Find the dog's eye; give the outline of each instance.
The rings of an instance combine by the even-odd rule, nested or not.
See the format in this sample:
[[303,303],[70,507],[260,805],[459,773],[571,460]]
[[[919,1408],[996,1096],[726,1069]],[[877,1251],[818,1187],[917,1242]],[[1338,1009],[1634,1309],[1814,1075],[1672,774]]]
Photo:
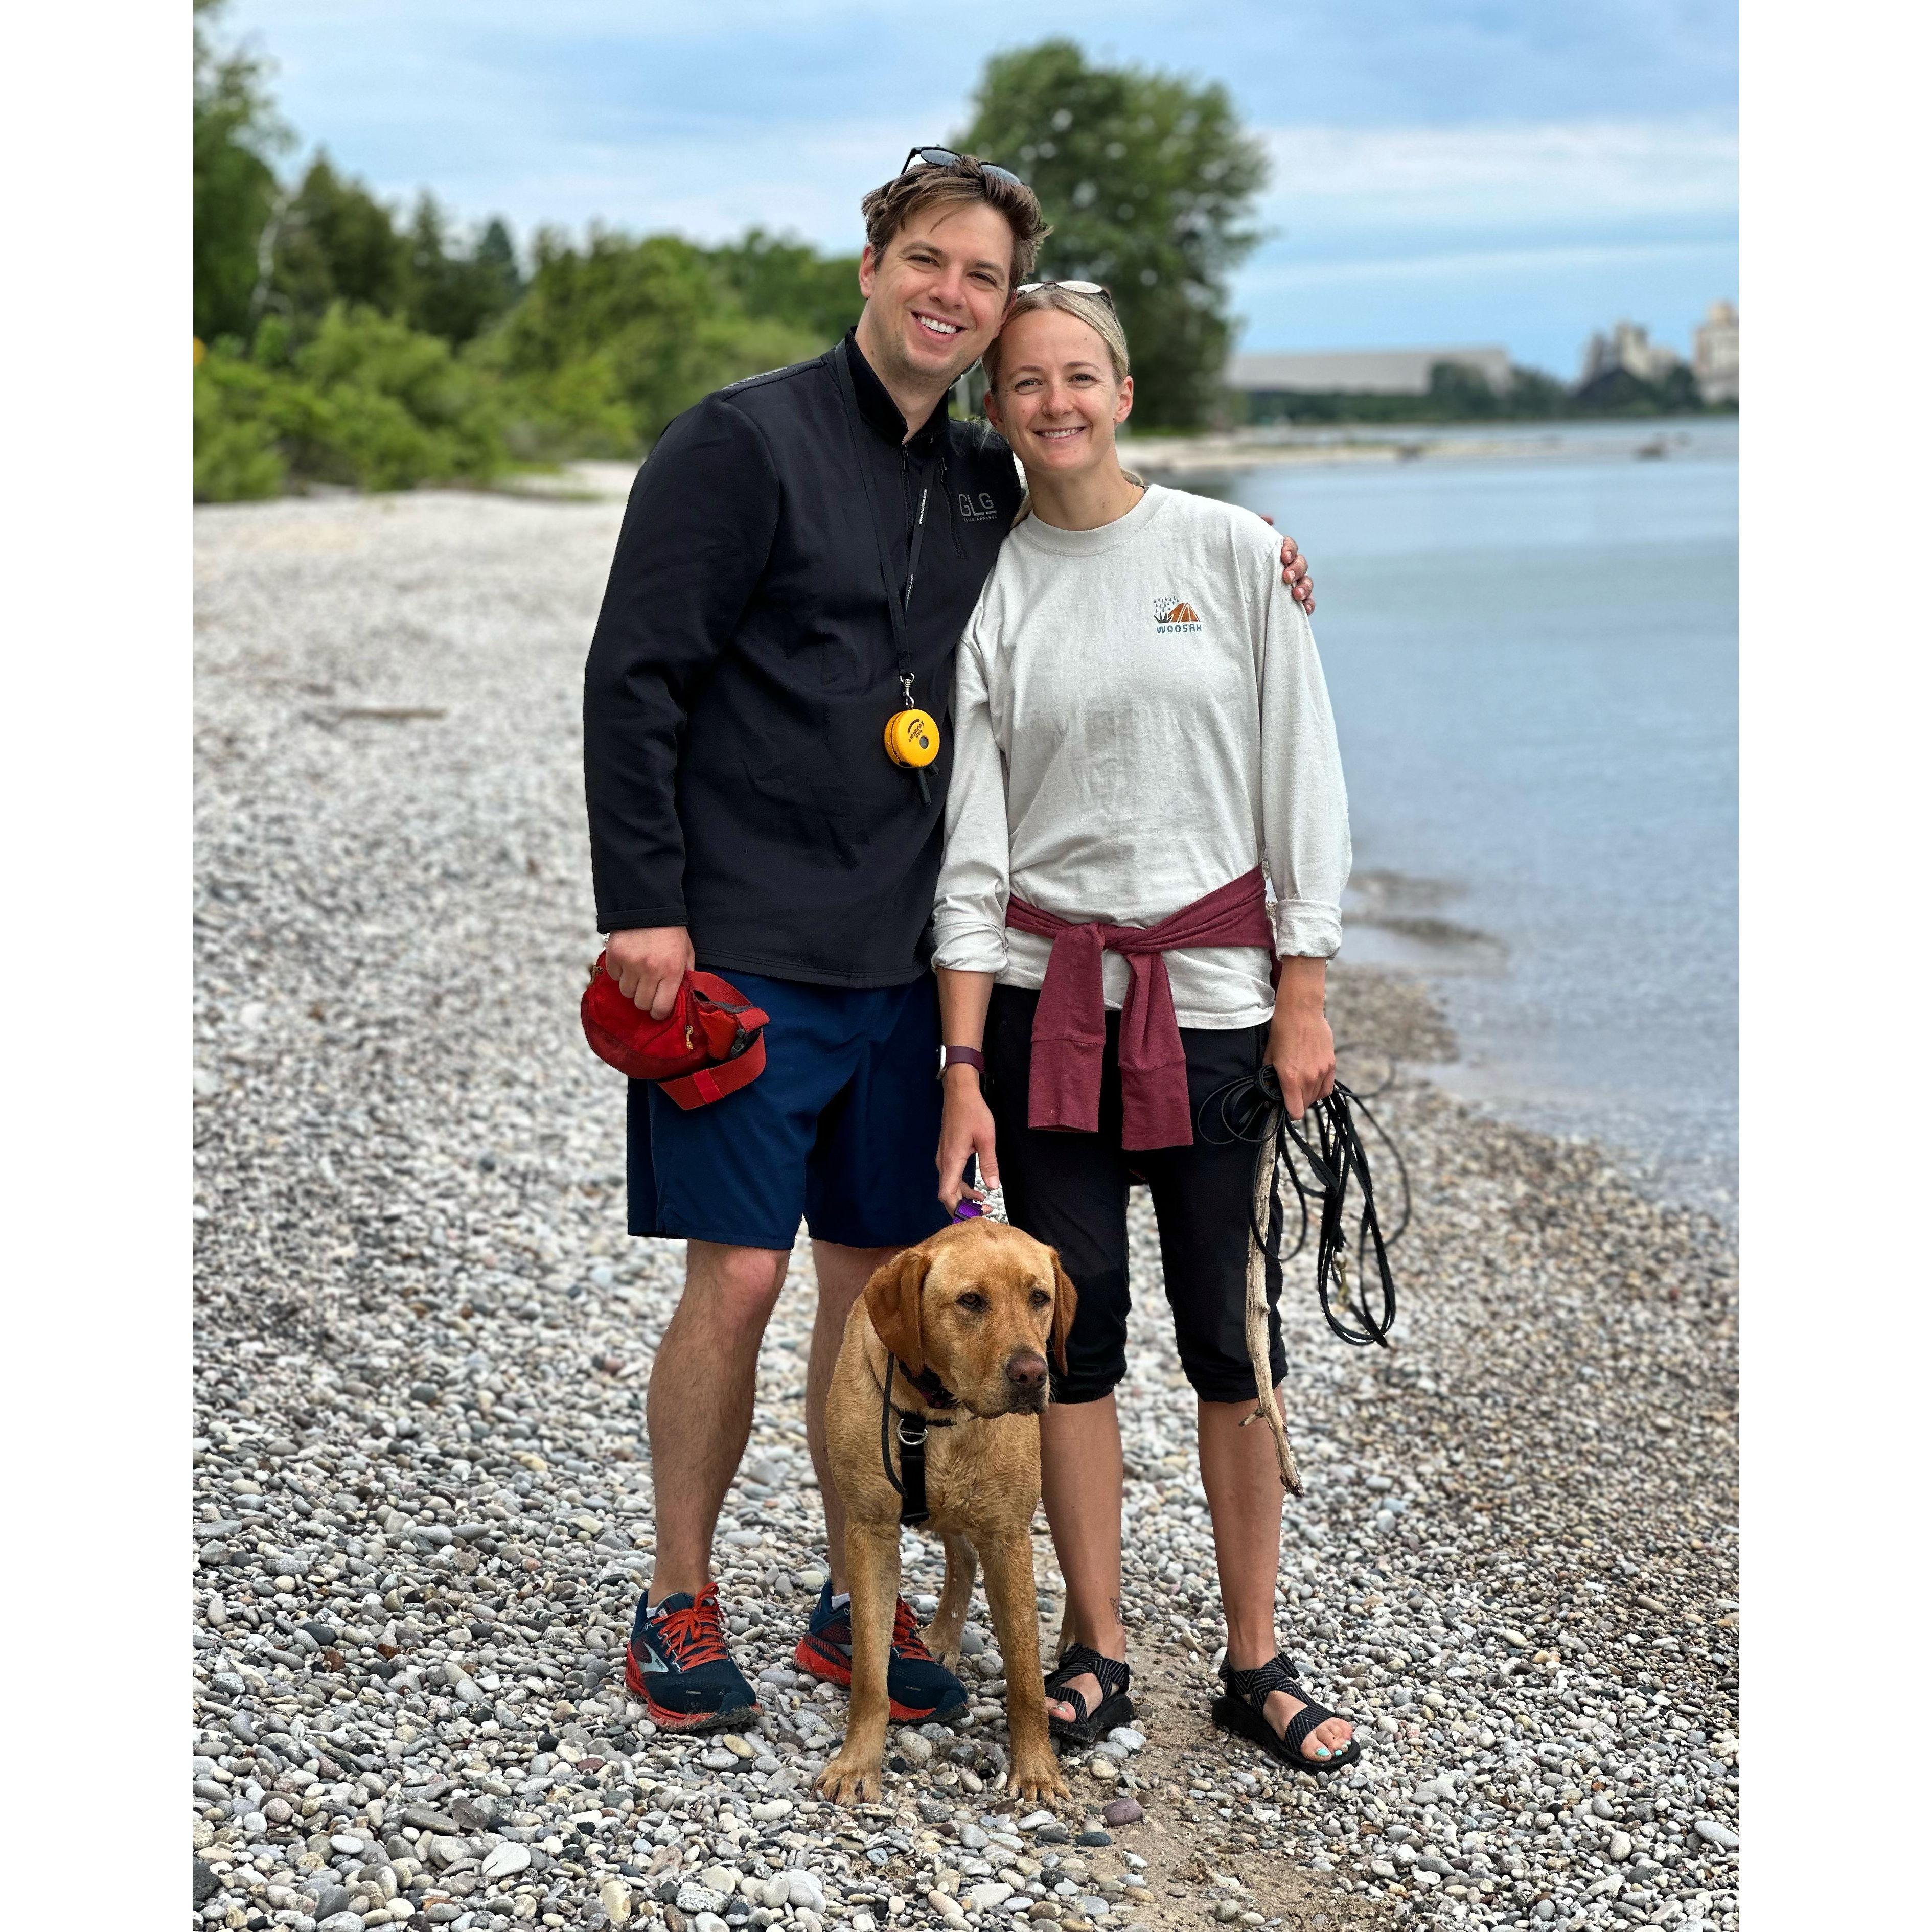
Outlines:
[[962,1310],[974,1312],[983,1312],[987,1305],[984,1297],[976,1292],[969,1292],[960,1296],[956,1304]]
[[1051,1304],[1052,1297],[1042,1289],[1035,1288],[1030,1298],[1032,1306],[1036,1310],[1046,1307]]

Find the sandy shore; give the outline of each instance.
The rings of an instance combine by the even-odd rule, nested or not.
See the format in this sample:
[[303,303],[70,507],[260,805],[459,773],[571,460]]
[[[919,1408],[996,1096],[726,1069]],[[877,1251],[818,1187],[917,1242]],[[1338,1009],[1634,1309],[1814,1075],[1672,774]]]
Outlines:
[[[1382,1108],[1412,1167],[1416,1222],[1397,1254],[1403,1307],[1392,1350],[1350,1351],[1327,1334],[1302,1279],[1290,1288],[1291,1423],[1310,1490],[1290,1510],[1279,1599],[1286,1645],[1365,1738],[1363,1765],[1321,1787],[1218,1738],[1204,1721],[1219,1633],[1187,1394],[1166,1331],[1151,1223],[1136,1208],[1136,1368],[1121,1398],[1130,1460],[1127,1597],[1144,1738],[1068,1760],[1078,1800],[1046,1825],[1001,1802],[1003,1660],[981,1648],[971,1718],[904,1737],[880,1808],[838,1815],[808,1798],[844,1708],[788,1667],[822,1561],[800,1416],[811,1263],[802,1246],[764,1353],[758,1428],[721,1532],[724,1597],[764,1714],[735,1744],[656,1737],[613,1673],[652,1535],[640,1394],[677,1288],[678,1251],[623,1236],[620,1084],[581,1046],[574,1004],[593,951],[576,740],[580,670],[620,511],[606,476],[572,501],[436,494],[216,508],[197,513],[200,808],[196,1098],[198,1280],[196,1846],[205,1923],[494,1927],[663,1923],[670,1932],[856,1932],[1052,1920],[1075,1932],[1190,1927],[1660,1924],[1734,1932],[1736,1918],[1735,1250],[1716,1222],[1643,1202],[1596,1153],[1478,1118],[1425,1077],[1454,1043],[1415,985],[1386,974],[1338,975],[1334,1014],[1363,1084],[1388,1054],[1406,1069]],[[908,1593],[935,1587],[937,1552],[908,1544]],[[1057,1630],[1056,1574],[1040,1538],[1042,1627]],[[1144,1815],[1081,1844],[1121,1796]]]

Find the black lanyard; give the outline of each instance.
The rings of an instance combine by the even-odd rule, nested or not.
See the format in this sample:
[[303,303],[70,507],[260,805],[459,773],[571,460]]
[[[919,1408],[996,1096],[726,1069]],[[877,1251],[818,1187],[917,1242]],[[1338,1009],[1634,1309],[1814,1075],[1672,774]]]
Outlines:
[[905,706],[913,708],[913,674],[904,624],[918,567],[930,486],[922,482],[918,512],[910,543],[908,576],[902,596],[895,592],[888,540],[867,464],[854,425],[862,422],[847,358],[851,346],[843,341],[832,352],[836,371],[848,407],[846,419],[848,436],[866,499],[875,539],[881,579],[891,619]]

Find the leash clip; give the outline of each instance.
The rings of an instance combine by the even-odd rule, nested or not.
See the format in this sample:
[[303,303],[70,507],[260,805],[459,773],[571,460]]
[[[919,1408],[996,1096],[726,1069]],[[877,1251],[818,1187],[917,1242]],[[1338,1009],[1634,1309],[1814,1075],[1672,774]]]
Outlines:
[[916,1448],[924,1444],[927,1438],[928,1428],[925,1418],[902,1414],[898,1414],[896,1433],[902,1447]]

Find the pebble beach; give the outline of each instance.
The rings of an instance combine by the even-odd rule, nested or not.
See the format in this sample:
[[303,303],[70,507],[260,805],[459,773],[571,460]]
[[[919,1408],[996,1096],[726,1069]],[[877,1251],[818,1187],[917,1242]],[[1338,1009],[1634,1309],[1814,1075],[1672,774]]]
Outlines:
[[[812,1263],[801,1242],[762,1357],[755,1431],[721,1524],[716,1560],[740,1661],[758,1688],[758,1718],[731,1736],[659,1736],[623,1689],[622,1643],[653,1544],[643,1393],[682,1277],[682,1246],[625,1236],[622,1081],[584,1047],[575,1005],[595,952],[578,754],[581,668],[623,504],[615,466],[587,467],[537,494],[326,496],[196,512],[196,1344],[192,1808],[196,1923],[236,1928],[646,1927],[674,1932],[996,1932],[1047,1920],[1076,1932],[1648,1925],[1738,1932],[1736,1235],[1708,1215],[1644,1198],[1599,1150],[1478,1114],[1429,1079],[1456,1046],[1420,982],[1341,964],[1330,983],[1344,1078],[1369,1090],[1410,1172],[1413,1223],[1394,1255],[1402,1304],[1390,1348],[1350,1348],[1328,1332],[1304,1267],[1288,1282],[1288,1424],[1307,1490],[1288,1504],[1278,1593],[1281,1639],[1318,1694],[1358,1725],[1362,1762],[1319,1784],[1215,1731],[1208,1721],[1220,1636],[1190,1391],[1173,1355],[1150,1212],[1136,1197],[1134,1366],[1120,1396],[1128,1460],[1126,1592],[1138,1717],[1093,1750],[1062,1753],[1074,1799],[1049,1813],[1005,1798],[1004,1669],[980,1607],[962,1670],[979,1695],[958,1723],[896,1731],[881,1804],[838,1810],[810,1792],[842,1732],[844,1696],[790,1665],[825,1560],[802,1409]],[[938,1545],[906,1539],[906,1593],[928,1610],[944,1567]],[[1059,1629],[1058,1575],[1036,1520],[1042,1646]]]

